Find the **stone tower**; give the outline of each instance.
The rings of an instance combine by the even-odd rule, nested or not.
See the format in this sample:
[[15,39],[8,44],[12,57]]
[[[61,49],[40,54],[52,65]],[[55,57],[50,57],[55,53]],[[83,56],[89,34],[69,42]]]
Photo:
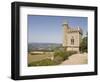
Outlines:
[[69,26],[68,22],[64,22],[62,26],[63,26],[63,42],[62,46],[67,50],[65,51],[75,51],[79,52],[80,40],[81,42],[82,36],[82,30],[79,26],[77,27],[73,27],[73,28]]
[[64,21],[63,26],[63,47],[66,47],[67,45],[67,32],[69,28],[68,23],[69,22]]

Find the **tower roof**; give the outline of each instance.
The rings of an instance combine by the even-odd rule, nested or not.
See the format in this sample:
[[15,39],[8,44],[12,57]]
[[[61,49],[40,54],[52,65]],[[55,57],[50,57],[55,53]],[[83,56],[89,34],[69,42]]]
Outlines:
[[66,20],[64,20],[63,24],[68,24],[68,21]]

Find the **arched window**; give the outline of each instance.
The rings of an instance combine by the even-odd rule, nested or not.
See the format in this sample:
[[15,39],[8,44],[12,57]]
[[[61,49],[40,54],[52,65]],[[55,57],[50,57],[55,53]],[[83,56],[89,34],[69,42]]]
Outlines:
[[74,37],[72,35],[71,41],[71,45],[74,45]]

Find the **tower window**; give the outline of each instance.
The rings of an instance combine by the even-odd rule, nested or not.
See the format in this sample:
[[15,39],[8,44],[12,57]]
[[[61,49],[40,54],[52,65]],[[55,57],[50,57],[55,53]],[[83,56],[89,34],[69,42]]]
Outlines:
[[74,37],[72,35],[71,41],[71,45],[74,45]]

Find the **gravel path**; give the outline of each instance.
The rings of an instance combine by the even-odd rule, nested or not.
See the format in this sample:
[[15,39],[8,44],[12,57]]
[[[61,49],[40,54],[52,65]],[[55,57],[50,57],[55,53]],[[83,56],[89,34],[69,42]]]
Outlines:
[[64,61],[64,62],[61,63],[61,65],[69,65],[82,64],[87,64],[88,62],[88,57],[86,53],[84,54],[75,54],[69,57],[69,59]]

